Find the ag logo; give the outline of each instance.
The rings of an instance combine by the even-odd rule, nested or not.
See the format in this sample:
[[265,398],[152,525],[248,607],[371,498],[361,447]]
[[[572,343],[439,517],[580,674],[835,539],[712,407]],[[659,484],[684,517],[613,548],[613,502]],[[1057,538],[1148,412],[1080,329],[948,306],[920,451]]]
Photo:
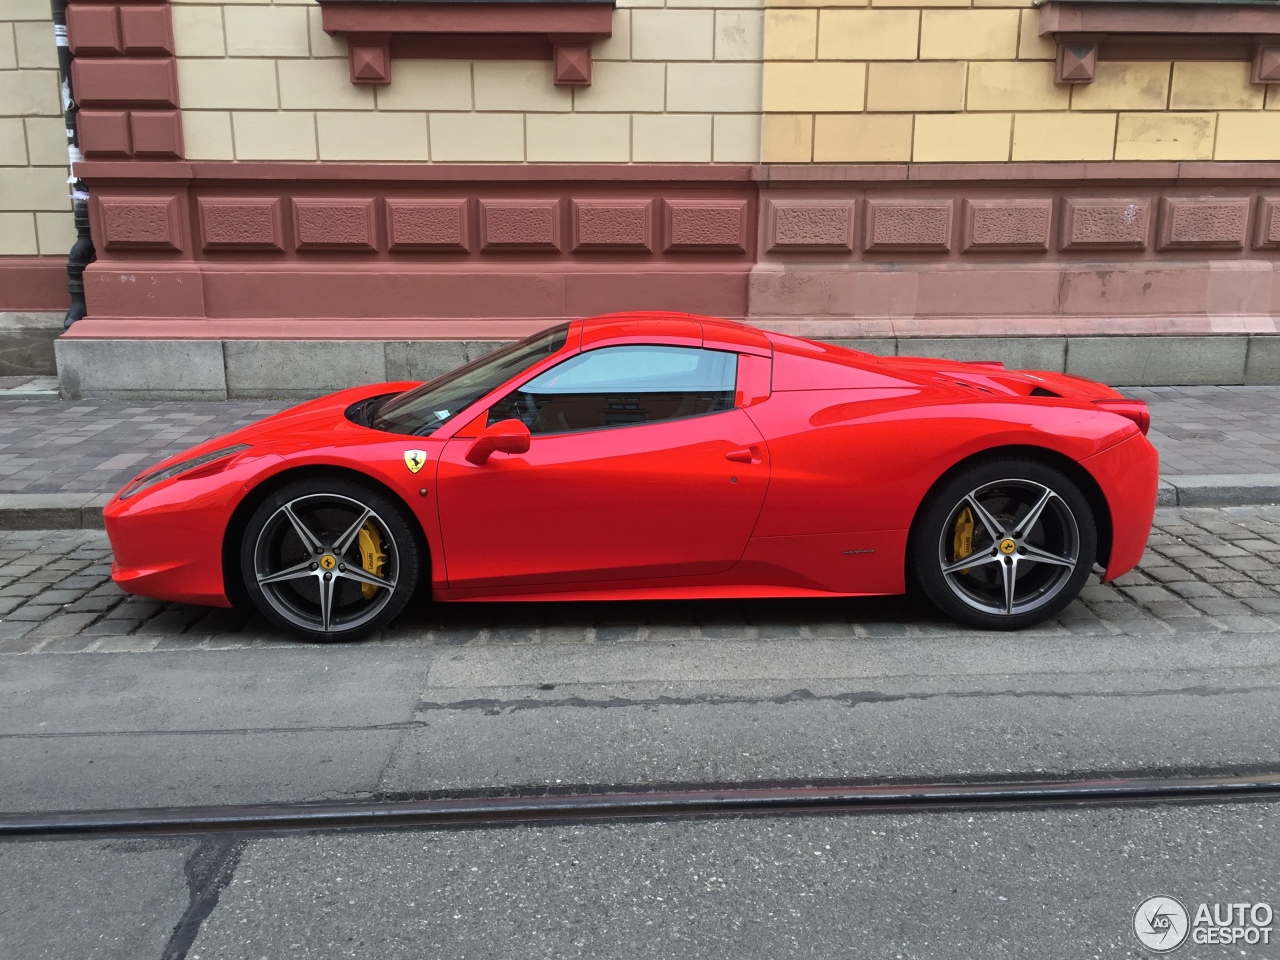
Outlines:
[[1134,931],[1140,943],[1149,950],[1159,953],[1169,952],[1180,946],[1186,939],[1189,928],[1189,916],[1184,906],[1176,899],[1165,896],[1156,896],[1148,899],[1138,906],[1134,916]]
[[404,452],[404,460],[407,467],[412,474],[417,474],[422,468],[425,462],[425,451],[419,450],[409,450]]

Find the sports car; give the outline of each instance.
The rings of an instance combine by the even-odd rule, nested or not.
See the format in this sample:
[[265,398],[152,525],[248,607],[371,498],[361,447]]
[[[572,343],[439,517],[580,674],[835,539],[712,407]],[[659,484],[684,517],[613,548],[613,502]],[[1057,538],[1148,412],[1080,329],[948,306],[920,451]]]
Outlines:
[[1097,563],[1104,583],[1133,568],[1143,552],[1154,515],[1158,475],[1146,406],[1100,384],[1066,374],[1007,370],[999,363],[879,356],[717,319],[672,312],[607,315],[554,326],[425,383],[382,383],[340,391],[201,444],[135,477],[104,509],[114,553],[113,578],[125,591],[158,599],[219,606],[250,603],[276,625],[309,640],[355,639],[390,623],[420,588],[438,602],[866,596],[915,592],[960,623],[978,628],[1019,629],[1053,616],[1074,599]]

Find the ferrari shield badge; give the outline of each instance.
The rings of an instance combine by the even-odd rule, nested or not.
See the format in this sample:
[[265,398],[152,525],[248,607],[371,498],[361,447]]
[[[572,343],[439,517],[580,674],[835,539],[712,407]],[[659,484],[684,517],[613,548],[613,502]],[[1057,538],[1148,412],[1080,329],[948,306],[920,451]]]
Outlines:
[[404,453],[405,464],[412,474],[417,474],[421,469],[425,462],[425,451],[419,450],[409,450]]

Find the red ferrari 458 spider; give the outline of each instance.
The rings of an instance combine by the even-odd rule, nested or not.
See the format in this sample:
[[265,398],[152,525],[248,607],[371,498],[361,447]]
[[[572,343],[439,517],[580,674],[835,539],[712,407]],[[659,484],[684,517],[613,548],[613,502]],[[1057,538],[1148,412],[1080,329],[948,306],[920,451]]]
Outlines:
[[1005,371],[1001,364],[881,357],[715,319],[672,313],[634,313],[560,324],[425,383],[384,383],[347,390],[301,405],[172,457],[132,480],[104,510],[116,582],[129,592],[160,599],[223,606],[247,600],[279,627],[314,641],[356,638],[385,625],[401,612],[422,582],[438,601],[861,596],[917,591],[961,624],[1016,629],[1051,617],[1075,598],[1097,561],[1110,581],[1138,563],[1153,521],[1158,477],[1146,406],[1097,383],[1064,374]]

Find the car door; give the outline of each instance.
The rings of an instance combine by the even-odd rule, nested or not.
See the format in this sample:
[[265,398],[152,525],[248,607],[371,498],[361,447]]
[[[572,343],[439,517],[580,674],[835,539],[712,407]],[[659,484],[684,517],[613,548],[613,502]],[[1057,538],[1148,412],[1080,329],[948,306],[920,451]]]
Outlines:
[[442,451],[437,474],[438,503],[449,588],[634,580],[704,575],[725,571],[740,559],[760,511],[768,481],[767,451],[759,432],[735,402],[737,355],[731,352],[662,345],[627,344],[582,352],[527,382],[490,407],[487,424],[518,418],[531,430],[530,448],[523,454],[495,454],[480,466],[465,460],[474,438],[453,438]]

